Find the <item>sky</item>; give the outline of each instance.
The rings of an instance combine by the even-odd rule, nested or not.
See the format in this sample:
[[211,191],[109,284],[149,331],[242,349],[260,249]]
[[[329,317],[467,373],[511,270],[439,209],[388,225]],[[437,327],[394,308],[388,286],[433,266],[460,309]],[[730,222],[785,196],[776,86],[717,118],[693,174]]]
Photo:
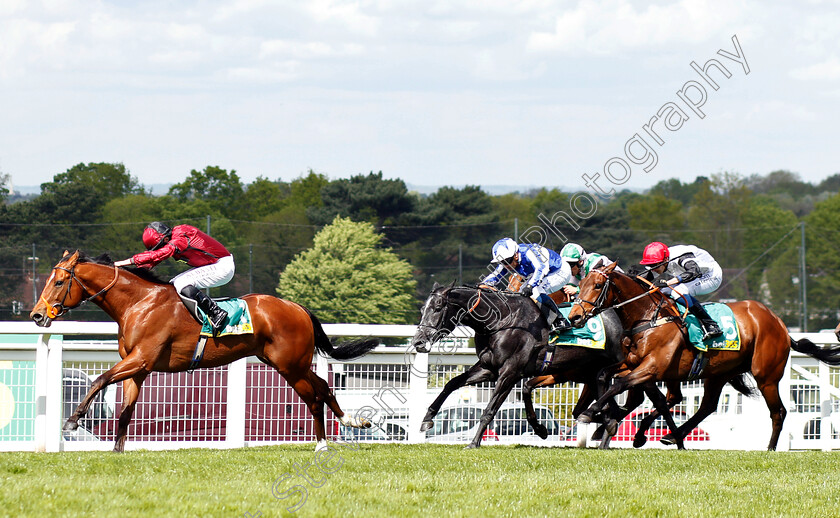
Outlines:
[[[631,167],[610,169],[613,184],[638,189],[675,176],[684,181],[725,171],[746,175],[787,169],[814,183],[840,170],[840,147],[836,142],[840,86],[840,4],[827,1],[748,1],[684,0],[679,2],[503,0],[445,1],[310,0],[293,2],[252,0],[146,1],[2,0],[0,10],[0,172],[10,174],[15,185],[37,185],[81,162],[121,162],[144,184],[175,183],[210,164],[236,171],[245,184],[259,178],[291,180],[311,169],[335,179],[373,171],[417,185],[511,185],[577,188],[617,157]],[[643,144],[626,145],[638,133],[656,155],[656,162],[632,163],[626,153],[643,156]],[[701,67],[715,58],[731,77],[712,67],[708,72],[716,91],[691,68],[692,61]],[[670,108],[672,130],[662,127],[665,117],[649,122],[670,102],[685,114]],[[699,105],[703,96],[690,80],[704,88],[706,99],[695,113],[677,92]],[[660,144],[644,129],[646,124],[661,138]],[[743,58],[743,65],[718,51]]]

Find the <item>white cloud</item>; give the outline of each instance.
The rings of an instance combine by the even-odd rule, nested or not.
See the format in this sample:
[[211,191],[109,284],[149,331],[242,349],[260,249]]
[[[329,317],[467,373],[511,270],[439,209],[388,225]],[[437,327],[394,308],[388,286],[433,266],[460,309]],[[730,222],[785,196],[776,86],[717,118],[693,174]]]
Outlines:
[[799,80],[812,81],[822,81],[827,80],[832,81],[840,79],[840,60],[835,56],[833,56],[825,61],[804,67],[795,69],[791,71],[791,77]]
[[553,31],[533,31],[528,40],[528,50],[539,52],[610,54],[622,53],[642,48],[659,48],[677,43],[696,43],[736,32],[736,28],[743,28],[750,21],[747,3],[718,0],[688,0],[660,5],[648,4],[640,10],[630,0],[582,0],[576,8],[564,11],[556,15]]

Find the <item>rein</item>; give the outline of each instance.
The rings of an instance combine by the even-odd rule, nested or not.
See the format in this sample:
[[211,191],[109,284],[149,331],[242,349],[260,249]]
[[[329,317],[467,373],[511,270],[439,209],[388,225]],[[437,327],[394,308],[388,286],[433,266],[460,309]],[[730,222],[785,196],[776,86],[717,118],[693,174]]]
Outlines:
[[119,269],[115,264],[114,269],[114,279],[106,286],[93,295],[90,295],[91,289],[87,287],[75,273],[76,263],[69,269],[59,266],[53,267],[53,270],[61,270],[66,272],[70,275],[70,279],[67,284],[67,288],[61,301],[51,304],[45,299],[42,292],[40,299],[45,305],[47,316],[51,319],[55,319],[67,312],[68,308],[64,303],[69,295],[74,280],[80,285],[83,291],[88,297],[80,302],[77,307],[104,294],[117,283],[119,273]]
[[[635,277],[648,285],[651,289],[621,302],[610,306],[604,307],[601,306],[611,285],[620,293],[618,287],[611,279],[608,274],[600,270],[592,270],[592,272],[597,273],[605,279],[605,285],[594,302],[589,301],[579,298],[573,303],[580,305],[584,313],[584,319],[590,318],[610,309],[617,309],[643,298],[651,295],[656,292],[661,292],[660,288],[655,286],[649,281],[640,276]],[[624,332],[628,337],[659,326],[669,322],[677,322],[680,318],[684,321],[688,308],[680,317],[680,312],[672,305],[665,306],[667,296],[662,293],[662,297],[658,302],[651,318],[647,320],[645,324],[636,327]],[[659,318],[659,315],[663,307],[668,307],[674,310],[675,314]],[[584,303],[589,304],[592,308],[591,312],[587,312],[583,305]]]
[[[474,288],[477,292],[477,296],[475,301],[470,307],[466,309],[466,314],[472,314],[480,304],[482,300],[482,291],[492,291],[500,294],[504,293],[493,286],[482,285]],[[432,325],[421,323],[417,326],[433,330],[436,334],[445,331],[447,334],[452,332],[443,328],[445,317],[445,312],[440,315],[436,324]],[[486,333],[480,333],[476,330],[476,334],[491,334],[505,329],[517,327],[507,322],[513,317],[513,312],[509,311],[505,319],[500,322],[500,326],[496,329],[487,329]],[[453,305],[449,299],[447,289],[447,294],[443,296],[446,306]],[[509,310],[509,305],[505,299],[505,304]],[[478,320],[483,322],[479,317]],[[462,315],[465,313],[459,313]]]

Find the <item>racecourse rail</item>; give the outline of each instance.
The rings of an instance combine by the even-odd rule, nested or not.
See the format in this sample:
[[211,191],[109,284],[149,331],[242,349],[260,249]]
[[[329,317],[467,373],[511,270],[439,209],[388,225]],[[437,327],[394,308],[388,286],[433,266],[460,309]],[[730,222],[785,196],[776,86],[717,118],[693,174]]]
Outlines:
[[[118,361],[115,323],[58,321],[46,329],[29,322],[0,322],[0,451],[66,451],[111,449],[121,398],[121,384],[113,385],[98,398],[78,431],[69,434],[61,429],[65,415],[79,403],[91,381]],[[450,395],[431,434],[419,431],[427,407],[448,380],[476,362],[475,350],[467,346],[473,331],[458,327],[451,338],[428,353],[417,353],[407,345],[417,326],[407,325],[324,324],[325,332],[339,341],[343,337],[378,336],[398,345],[381,346],[359,359],[342,362],[316,355],[312,368],[333,387],[342,409],[368,417],[376,426],[362,433],[342,428],[327,410],[329,439],[380,442],[417,442],[466,443],[473,437],[472,429],[492,390],[492,383],[462,389]],[[278,374],[252,356],[226,366],[187,373],[152,373],[144,384],[126,444],[127,449],[171,449],[189,447],[231,448],[255,445],[313,441],[312,420],[302,402]],[[780,387],[788,414],[779,444],[779,450],[840,449],[840,371],[793,351]],[[553,421],[547,441],[534,436],[522,418],[521,382],[499,413],[483,445],[515,443],[551,446],[572,446],[591,433],[592,427],[576,426],[570,415],[580,388],[572,383],[535,391],[534,399],[543,421]],[[686,441],[687,448],[757,450],[765,448],[771,429],[769,414],[761,398],[746,398],[726,386],[716,412],[702,423],[695,440]],[[683,383],[684,401],[674,409],[680,416],[690,415],[700,406],[702,383]],[[832,333],[791,333],[794,340],[806,337],[818,345],[837,342]],[[613,447],[629,447],[632,442],[627,423]],[[652,439],[646,447],[662,447]]]

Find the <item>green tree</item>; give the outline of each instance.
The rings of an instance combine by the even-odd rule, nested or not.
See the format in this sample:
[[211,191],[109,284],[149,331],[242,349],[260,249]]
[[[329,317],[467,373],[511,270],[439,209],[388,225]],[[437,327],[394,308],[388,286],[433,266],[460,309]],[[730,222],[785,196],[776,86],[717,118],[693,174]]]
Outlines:
[[301,253],[288,265],[280,277],[277,292],[281,296],[304,305],[326,322],[389,323],[409,323],[417,320],[417,306],[414,296],[415,282],[412,278],[412,266],[407,262],[400,259],[390,249],[381,247],[383,236],[375,232],[372,225],[336,216],[332,223],[316,234],[312,248]]
[[144,190],[137,179],[131,176],[123,163],[79,163],[65,172],[55,175],[52,182],[41,184],[42,193],[59,192],[59,186],[79,185],[94,191],[101,199],[103,204],[111,199],[131,194],[143,194]]
[[189,177],[183,182],[173,185],[169,191],[169,195],[182,202],[187,202],[195,200],[205,200],[214,211],[233,219],[239,219],[243,216],[245,209],[243,200],[244,196],[244,187],[235,170],[228,171],[217,166],[208,166],[202,171],[192,170]]
[[414,209],[416,198],[408,193],[405,183],[401,180],[384,179],[381,172],[354,176],[349,179],[341,179],[330,182],[321,189],[320,196],[323,203],[320,207],[308,206],[307,215],[312,222],[323,226],[337,216],[348,217],[356,221],[367,221],[379,226],[396,224],[401,215]]
[[627,210],[630,217],[629,225],[631,229],[635,230],[646,236],[648,240],[658,240],[666,242],[672,242],[681,238],[685,227],[685,217],[682,203],[677,200],[668,198],[662,194],[653,193],[639,197],[627,204]]

